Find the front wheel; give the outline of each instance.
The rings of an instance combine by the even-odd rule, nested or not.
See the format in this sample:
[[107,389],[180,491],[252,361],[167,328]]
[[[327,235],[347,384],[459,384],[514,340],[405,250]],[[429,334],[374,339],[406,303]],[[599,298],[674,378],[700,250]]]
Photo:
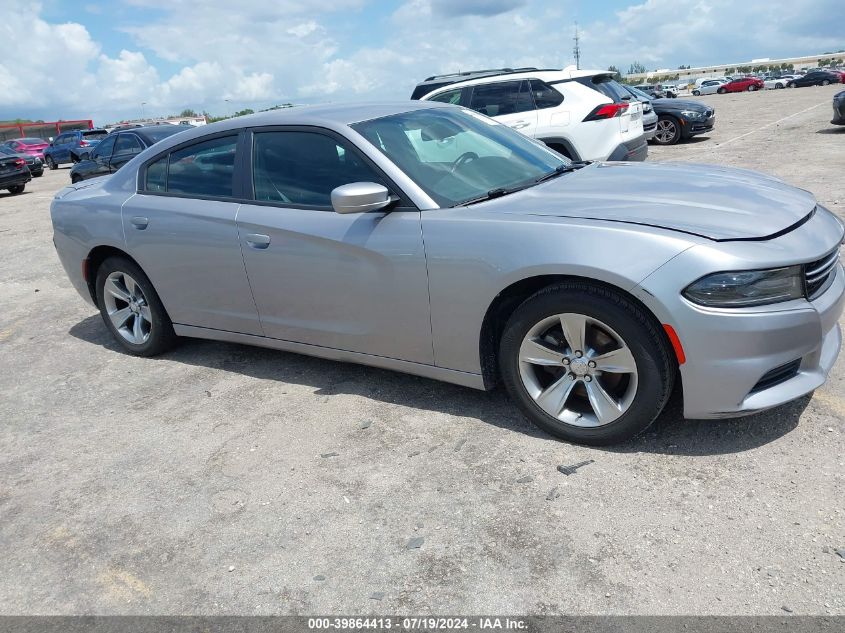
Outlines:
[[674,371],[666,342],[653,318],[629,300],[611,290],[579,282],[568,282],[546,288],[526,300],[508,320],[500,345],[500,368],[507,391],[531,421],[552,434],[568,441],[593,445],[605,445],[626,441],[646,429],[662,411],[673,387]]
[[830,85],[830,81],[826,79],[822,81],[822,85],[825,86]]
[[784,87],[782,83],[776,83],[775,85],[775,89],[783,89]]
[[52,157],[53,156],[46,156],[45,160],[49,169],[51,170],[55,170],[59,167],[58,166]]
[[757,90],[757,87],[753,85],[749,85],[751,86],[748,86],[747,91],[752,92]]
[[25,189],[25,184],[21,184],[19,185],[14,185],[9,187],[8,189],[11,194],[16,195],[22,193]]
[[96,280],[96,295],[102,318],[117,342],[130,354],[141,356],[155,356],[172,347],[176,340],[171,321],[149,279],[135,263],[125,257],[112,257],[105,260],[99,268]]
[[692,94],[695,96],[700,96],[700,94],[701,94],[699,90],[694,90]]
[[681,134],[680,126],[678,122],[674,117],[668,116],[661,116],[658,121],[656,132],[653,139],[658,145],[671,145],[675,144],[680,140]]
[[717,90],[718,94],[724,94],[728,91],[727,90],[723,88],[720,88]]

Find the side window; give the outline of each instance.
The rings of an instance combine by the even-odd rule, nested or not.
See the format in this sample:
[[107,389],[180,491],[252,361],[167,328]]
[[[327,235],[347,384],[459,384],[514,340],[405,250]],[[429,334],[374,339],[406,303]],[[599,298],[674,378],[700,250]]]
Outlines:
[[112,155],[116,138],[112,136],[99,143],[92,154],[92,157],[97,158],[108,158]]
[[537,109],[541,109],[555,107],[561,104],[564,100],[564,96],[554,88],[537,79],[531,79],[530,84],[534,99]]
[[254,134],[253,161],[253,182],[255,199],[259,201],[272,201],[295,205],[331,207],[330,193],[338,186],[355,182],[373,182],[384,184],[379,176],[347,145],[321,133],[292,131],[262,132]]
[[114,152],[116,154],[135,154],[140,153],[143,149],[139,140],[134,134],[120,134],[117,139]]
[[237,140],[237,136],[227,136],[198,143],[171,153],[168,168],[166,192],[216,197],[233,197],[234,166]]
[[457,89],[455,90],[450,90],[442,93],[431,98],[430,101],[434,101],[456,105],[460,104],[462,89]]
[[167,165],[168,161],[168,155],[166,155],[148,166],[146,170],[145,190],[155,192],[166,192]]
[[491,117],[533,110],[534,106],[527,81],[510,81],[504,82],[474,86],[470,108]]

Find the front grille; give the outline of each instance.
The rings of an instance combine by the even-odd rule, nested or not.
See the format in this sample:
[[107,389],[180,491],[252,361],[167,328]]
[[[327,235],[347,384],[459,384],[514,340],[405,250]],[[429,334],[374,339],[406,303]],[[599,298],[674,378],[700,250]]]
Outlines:
[[805,291],[808,299],[812,300],[824,292],[832,282],[835,276],[836,268],[839,262],[839,250],[838,248],[822,258],[804,265],[804,269]]
[[786,381],[797,375],[801,363],[801,359],[797,359],[771,370],[764,375],[752,389],[750,393],[755,393],[773,387]]

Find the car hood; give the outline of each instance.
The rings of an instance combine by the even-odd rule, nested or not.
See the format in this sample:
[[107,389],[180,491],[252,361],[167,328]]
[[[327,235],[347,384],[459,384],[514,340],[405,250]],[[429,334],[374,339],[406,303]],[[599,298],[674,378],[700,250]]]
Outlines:
[[652,101],[653,106],[657,109],[666,110],[679,110],[677,111],[688,110],[699,111],[703,112],[711,108],[707,105],[699,101],[680,99],[672,99],[660,98]]
[[764,239],[782,233],[803,222],[815,210],[816,200],[812,194],[788,185],[777,179],[754,171],[701,164],[679,163],[596,163],[525,190],[481,203],[486,211],[515,214],[592,219],[645,225],[683,232],[719,241]]

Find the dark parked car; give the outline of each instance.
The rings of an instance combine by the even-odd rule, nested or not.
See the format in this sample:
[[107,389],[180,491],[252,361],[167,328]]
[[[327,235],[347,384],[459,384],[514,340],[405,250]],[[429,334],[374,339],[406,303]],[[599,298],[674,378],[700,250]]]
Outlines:
[[833,96],[833,106],[834,116],[830,123],[837,125],[845,125],[845,91],[842,91]]
[[53,140],[44,151],[44,159],[50,169],[55,169],[61,164],[78,162],[87,159],[94,147],[107,136],[108,132],[102,129],[90,129],[88,130],[77,130],[63,133]]
[[90,154],[90,158],[77,163],[71,170],[71,182],[77,182],[87,179],[110,174],[115,172],[139,153],[148,147],[165,138],[184,131],[186,126],[162,125],[141,127],[125,131],[111,133],[104,138]]
[[790,88],[827,85],[837,83],[841,83],[841,77],[839,73],[828,71],[812,71],[803,76],[791,80],[787,83],[787,87]]
[[19,156],[12,156],[4,154],[0,154],[0,189],[6,189],[12,194],[18,194],[24,192],[25,184],[31,179],[31,175],[26,163],[25,159]]
[[695,135],[703,134],[712,131],[715,123],[715,108],[699,101],[671,99],[656,99],[651,102],[654,110],[658,116],[657,131],[652,140],[656,143],[662,145],[672,145],[683,139],[688,139]]
[[634,87],[650,96],[652,99],[663,98],[667,97],[672,98],[676,96],[674,93],[669,92],[660,84],[642,84],[634,86]]
[[24,159],[26,165],[33,177],[39,177],[43,175],[43,163],[38,157],[27,154],[24,154],[16,152],[7,146],[0,146],[0,157],[15,157]]

